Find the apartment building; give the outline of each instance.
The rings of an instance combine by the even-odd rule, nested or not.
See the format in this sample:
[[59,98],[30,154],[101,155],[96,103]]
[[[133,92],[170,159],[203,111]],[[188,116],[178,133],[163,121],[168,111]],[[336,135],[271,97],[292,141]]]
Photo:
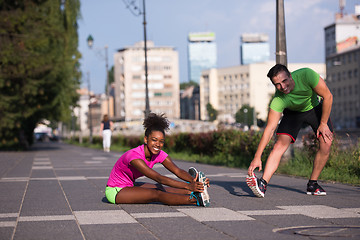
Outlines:
[[[119,50],[114,55],[115,100],[115,118],[128,121],[135,120],[139,120],[144,118],[145,102],[145,66],[144,43],[143,41]],[[168,118],[177,119],[180,117],[179,89],[179,74],[178,53],[173,47],[165,46],[155,46],[152,41],[147,41],[148,82],[148,91],[150,110],[157,113],[165,113]]]
[[334,127],[338,129],[347,128],[360,128],[360,122],[360,56],[360,5],[355,6],[355,14],[348,14],[346,15],[338,13],[335,16],[335,22],[324,28],[325,36],[325,45],[326,69],[327,73],[328,85],[334,97],[331,117]]

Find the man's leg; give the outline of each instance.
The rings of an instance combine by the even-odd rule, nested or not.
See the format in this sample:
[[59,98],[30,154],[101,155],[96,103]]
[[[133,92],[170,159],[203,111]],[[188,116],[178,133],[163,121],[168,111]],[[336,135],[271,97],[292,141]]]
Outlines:
[[275,144],[273,149],[270,154],[267,160],[266,165],[264,170],[263,179],[268,183],[273,175],[277,169],[280,162],[282,156],[285,152],[289,146],[292,140],[290,136],[284,134],[280,134]]
[[328,160],[330,153],[331,146],[333,142],[328,140],[326,143],[321,135],[319,138],[320,146],[315,158],[313,166],[313,170],[311,175],[310,180],[317,180],[326,163]]

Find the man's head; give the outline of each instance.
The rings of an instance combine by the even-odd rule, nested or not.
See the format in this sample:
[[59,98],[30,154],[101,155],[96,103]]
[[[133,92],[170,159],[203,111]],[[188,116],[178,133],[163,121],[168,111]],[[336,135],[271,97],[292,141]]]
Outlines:
[[295,83],[287,67],[281,64],[276,64],[275,66],[270,69],[267,75],[270,79],[278,91],[282,92],[286,94],[290,93],[294,88],[295,87]]

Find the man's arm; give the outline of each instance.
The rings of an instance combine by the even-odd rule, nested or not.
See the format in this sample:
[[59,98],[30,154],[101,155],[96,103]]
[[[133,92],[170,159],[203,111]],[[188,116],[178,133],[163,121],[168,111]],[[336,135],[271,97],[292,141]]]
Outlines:
[[277,112],[271,109],[269,110],[267,124],[262,136],[256,152],[254,158],[251,163],[248,169],[248,174],[249,176],[253,176],[253,171],[258,167],[260,172],[262,170],[262,166],[261,157],[264,150],[271,139],[277,127],[279,121],[282,115],[282,113],[281,112]]
[[327,123],[329,119],[331,111],[333,99],[333,95],[331,93],[324,80],[320,77],[319,78],[319,82],[317,85],[314,89],[315,92],[323,99],[322,106],[322,114],[320,124],[317,130],[317,136],[319,139],[320,133],[326,143],[327,139],[328,140],[332,141],[332,135],[333,135],[328,126]]

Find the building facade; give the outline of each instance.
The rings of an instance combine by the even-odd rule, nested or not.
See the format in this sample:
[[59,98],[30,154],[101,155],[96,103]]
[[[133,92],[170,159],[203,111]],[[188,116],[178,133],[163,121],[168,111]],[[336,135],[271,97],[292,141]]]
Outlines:
[[199,84],[201,73],[203,70],[217,67],[217,49],[215,41],[215,33],[211,32],[201,32],[197,33],[190,33],[188,36],[188,65],[189,81],[193,81]]
[[[144,42],[140,42],[132,46],[118,50],[114,55],[115,102],[115,118],[127,121],[144,119],[145,101],[145,69]],[[150,110],[156,113],[165,113],[168,118],[176,119],[180,117],[179,88],[179,78],[178,53],[173,47],[163,46],[155,46],[153,42],[147,41],[147,48],[148,76],[148,91]]]
[[198,87],[192,86],[189,87],[181,91],[180,98],[180,107],[181,119],[201,120],[200,119],[200,93],[199,95],[200,88],[197,86]]
[[360,6],[356,6],[355,14],[348,15],[336,14],[335,17],[335,23],[325,27],[325,48],[327,79],[327,83],[333,95],[333,106],[331,116],[333,124],[336,129],[349,128],[360,128],[360,43]]
[[269,39],[268,35],[264,34],[254,33],[245,33],[247,34],[242,34],[241,38],[240,55],[240,61],[241,65],[252,64],[250,63],[266,62],[270,60],[270,46],[268,40]]
[[[267,117],[269,104],[272,97],[275,92],[275,87],[266,76],[270,68],[275,65],[275,62],[266,62],[216,69],[212,69],[203,71],[200,81],[200,110],[201,120],[209,120],[206,108],[206,106],[209,102],[218,112],[218,120],[227,123],[233,123],[235,120],[235,114],[242,106],[246,104],[255,109],[257,119],[261,119],[265,121]],[[300,68],[308,67],[319,73],[323,78],[326,76],[325,69],[325,64],[315,63],[295,63],[287,65],[290,72]]]

